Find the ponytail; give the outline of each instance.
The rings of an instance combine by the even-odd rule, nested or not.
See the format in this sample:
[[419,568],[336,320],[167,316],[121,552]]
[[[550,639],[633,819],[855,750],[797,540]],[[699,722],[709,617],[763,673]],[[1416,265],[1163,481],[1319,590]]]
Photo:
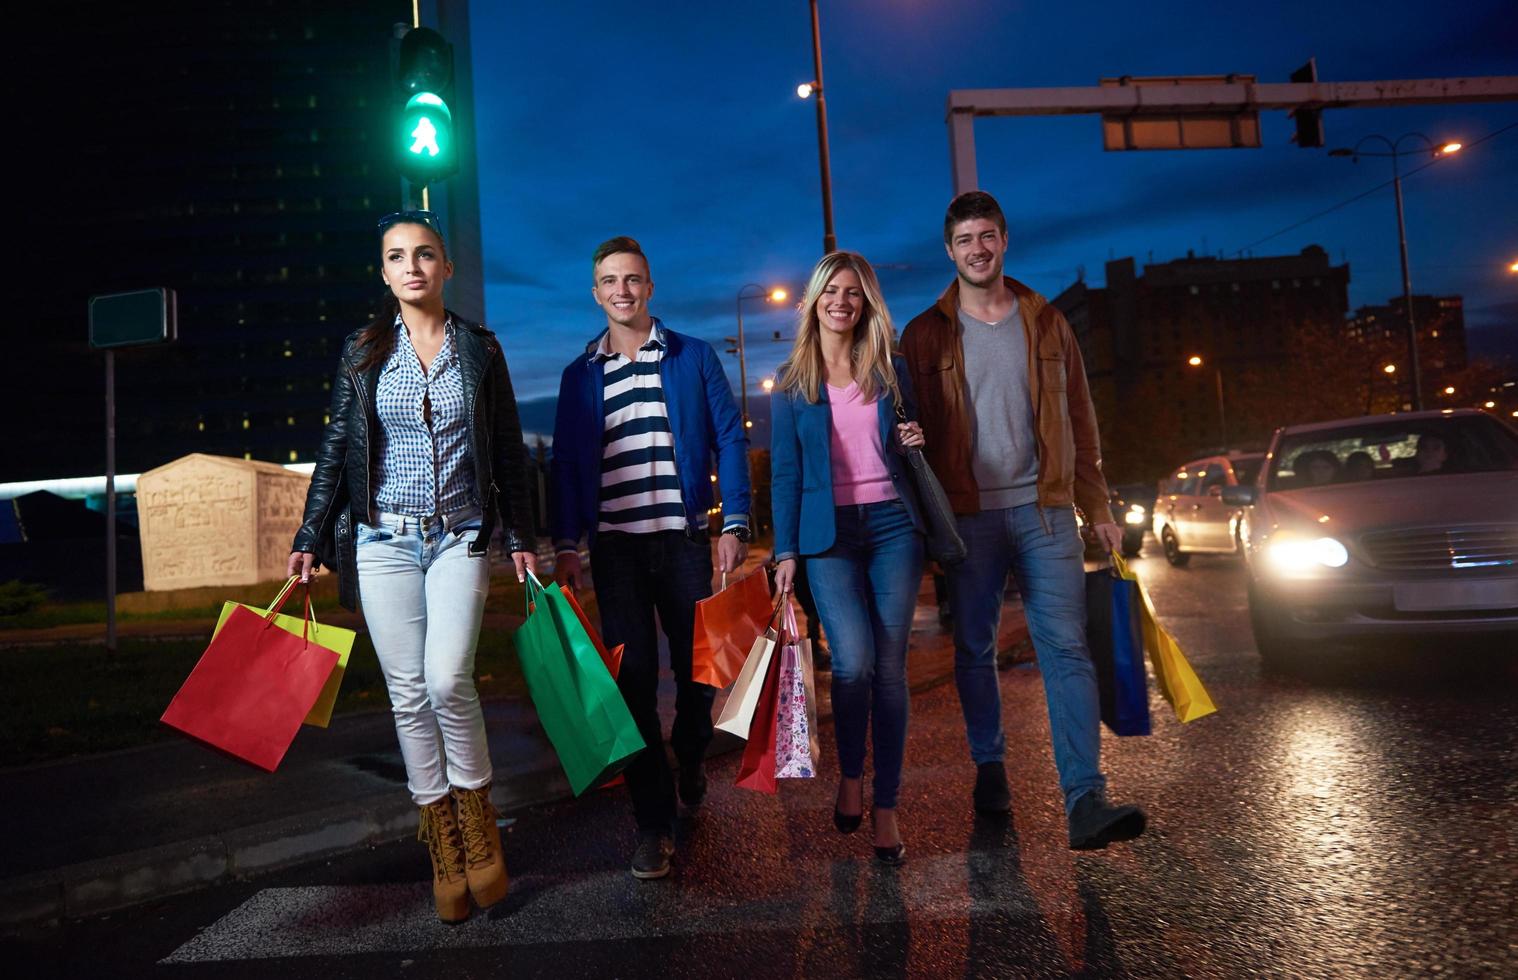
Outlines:
[[387,287],[372,320],[361,330],[356,347],[363,352],[357,367],[358,372],[364,372],[387,361],[393,351],[395,343],[395,320],[399,312],[399,301]]

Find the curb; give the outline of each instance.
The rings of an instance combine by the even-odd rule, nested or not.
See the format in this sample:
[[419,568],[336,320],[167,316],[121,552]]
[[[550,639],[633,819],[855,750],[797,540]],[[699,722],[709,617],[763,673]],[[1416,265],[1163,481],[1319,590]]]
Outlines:
[[[102,914],[218,884],[398,841],[415,834],[416,808],[405,794],[390,790],[346,803],[229,831],[23,875],[0,881],[0,932],[11,936],[27,929]],[[573,797],[562,770],[556,765],[502,780],[493,787],[492,800],[504,815],[540,805]],[[953,679],[953,648],[932,658],[933,671],[910,683],[911,693],[923,693]],[[1006,652],[1028,644],[1026,624],[1004,624],[998,645]],[[742,739],[717,731],[707,753],[708,759],[742,748]],[[832,720],[830,699],[819,699],[819,722]]]

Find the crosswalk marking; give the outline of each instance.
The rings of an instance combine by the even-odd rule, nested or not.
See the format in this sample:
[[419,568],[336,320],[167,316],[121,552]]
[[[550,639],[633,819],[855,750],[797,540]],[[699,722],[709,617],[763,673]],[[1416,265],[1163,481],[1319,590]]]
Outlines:
[[511,894],[503,904],[454,927],[437,921],[427,883],[268,888],[259,892],[161,961],[167,964],[456,948],[473,948],[723,934],[758,930],[787,931],[836,925],[887,924],[907,920],[964,920],[967,916],[994,914],[1034,920],[1041,914],[1017,871],[1017,862],[1003,853],[976,852],[928,856],[912,862],[906,875],[865,859],[837,861],[807,869],[806,879],[832,882],[828,890],[808,889],[799,876],[773,896],[730,900],[704,892],[695,871],[687,879],[653,884],[636,882],[622,869],[569,878],[527,875],[513,880]]

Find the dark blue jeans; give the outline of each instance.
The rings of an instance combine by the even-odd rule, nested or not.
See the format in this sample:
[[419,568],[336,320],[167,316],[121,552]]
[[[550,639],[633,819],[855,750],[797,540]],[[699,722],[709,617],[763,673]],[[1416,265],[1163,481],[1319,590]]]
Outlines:
[[872,734],[874,807],[886,809],[897,806],[908,719],[907,647],[923,565],[924,544],[900,500],[869,504],[840,506],[835,509],[836,539],[831,549],[804,560],[832,658],[831,694],[841,772],[847,779],[863,776],[866,729]]
[[1045,689],[1056,765],[1068,813],[1080,794],[1105,788],[1099,765],[1100,713],[1095,671],[1086,645],[1083,547],[1071,508],[1041,510],[1035,503],[958,517],[958,528],[967,548],[966,560],[948,572],[956,649],[956,677],[972,759],[978,764],[1002,760],[1005,750],[996,660],[999,617],[1009,571],[1016,577]]
[[681,766],[700,764],[713,734],[711,712],[716,688],[691,681],[695,602],[710,595],[713,568],[710,545],[705,532],[693,538],[678,530],[643,534],[605,532],[598,535],[592,551],[592,573],[605,644],[610,648],[625,643],[617,684],[647,746],[624,771],[640,833],[671,834],[676,810],[674,780],[666,757],[657,696],[659,663],[656,615],[668,642],[670,666],[676,680],[676,710],[670,741]]

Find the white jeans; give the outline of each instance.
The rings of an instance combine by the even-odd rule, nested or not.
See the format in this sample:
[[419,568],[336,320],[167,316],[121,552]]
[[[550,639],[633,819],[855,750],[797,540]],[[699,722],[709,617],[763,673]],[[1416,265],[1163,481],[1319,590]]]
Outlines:
[[469,545],[477,536],[479,517],[454,522],[468,529],[459,533],[414,518],[383,514],[376,525],[359,523],[356,536],[360,594],[364,617],[387,684],[410,793],[420,806],[445,797],[451,785],[465,790],[483,787],[493,779],[481,705],[474,681],[475,654],[489,582],[488,556],[469,554]]

